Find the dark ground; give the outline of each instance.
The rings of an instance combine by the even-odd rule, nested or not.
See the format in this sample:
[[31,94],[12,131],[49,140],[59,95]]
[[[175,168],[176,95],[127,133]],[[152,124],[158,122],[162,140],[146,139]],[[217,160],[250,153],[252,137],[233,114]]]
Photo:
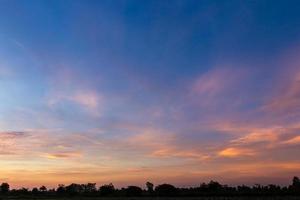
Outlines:
[[71,197],[53,198],[49,198],[29,197],[23,197],[19,196],[17,197],[0,197],[0,200],[19,200],[23,199],[28,200],[300,200],[300,197],[290,197],[286,196],[276,197],[90,197]]

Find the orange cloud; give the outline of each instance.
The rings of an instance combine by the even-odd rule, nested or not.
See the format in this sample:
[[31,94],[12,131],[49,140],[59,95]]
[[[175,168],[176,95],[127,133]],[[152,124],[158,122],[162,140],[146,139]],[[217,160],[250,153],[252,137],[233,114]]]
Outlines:
[[187,159],[193,159],[202,160],[206,160],[212,158],[208,155],[203,155],[202,153],[198,152],[195,150],[185,150],[166,148],[162,148],[164,149],[159,149],[152,152],[151,155],[151,156],[159,158],[170,157],[177,157]]
[[277,128],[263,128],[265,129],[260,129],[252,130],[254,131],[247,134],[246,135],[236,139],[234,139],[230,142],[237,144],[247,144],[261,142],[271,143],[275,143],[279,138],[279,136],[281,133],[281,128],[275,129]]
[[300,136],[295,136],[297,137],[294,137],[288,140],[283,142],[283,144],[300,144]]
[[222,150],[218,153],[219,156],[226,157],[233,157],[248,156],[252,156],[256,154],[253,150],[249,149],[245,149],[239,148],[229,147],[231,148],[227,148]]
[[72,158],[81,157],[82,155],[82,153],[80,152],[60,152],[56,153],[49,153],[45,155],[42,156],[45,157],[49,159],[57,159]]

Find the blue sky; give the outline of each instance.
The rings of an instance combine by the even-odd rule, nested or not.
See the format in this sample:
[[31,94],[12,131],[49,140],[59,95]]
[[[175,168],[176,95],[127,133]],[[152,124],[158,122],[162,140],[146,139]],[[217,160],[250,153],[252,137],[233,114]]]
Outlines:
[[[32,186],[40,184],[57,185],[57,176],[63,183],[93,181],[99,184],[114,181],[119,187],[130,183],[141,184],[151,179],[154,183],[169,182],[178,185],[194,185],[205,180],[216,179],[229,184],[244,182],[248,184],[273,182],[284,185],[300,169],[300,160],[294,154],[299,151],[300,138],[299,107],[299,75],[300,3],[296,1],[185,1],[59,1],[23,1],[1,0],[0,5],[0,111],[1,162],[0,179],[9,181],[15,186]],[[21,171],[25,171],[22,179],[16,179]],[[275,175],[268,171],[273,167]]]

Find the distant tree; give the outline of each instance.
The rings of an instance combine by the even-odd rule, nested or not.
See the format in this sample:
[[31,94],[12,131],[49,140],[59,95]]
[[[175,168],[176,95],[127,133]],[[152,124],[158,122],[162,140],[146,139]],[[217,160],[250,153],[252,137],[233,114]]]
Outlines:
[[47,190],[47,189],[44,185],[42,186],[38,189],[42,192],[46,192]]
[[20,189],[19,188],[18,192],[23,195],[25,195],[29,193],[29,192],[28,188],[24,188],[24,187]]
[[91,193],[96,191],[97,190],[96,187],[96,183],[88,183],[83,185],[84,191],[86,193]]
[[130,197],[135,196],[141,196],[143,191],[142,190],[140,187],[134,186],[128,186],[126,189],[126,196],[132,196]]
[[82,185],[74,183],[71,184],[65,187],[66,189],[66,193],[69,195],[75,195],[83,192],[83,188]]
[[8,183],[2,183],[0,186],[1,193],[5,194],[9,192],[10,187]]
[[293,176],[292,188],[292,192],[295,194],[300,194],[300,179],[299,178],[295,176],[294,178]]
[[207,184],[208,192],[211,193],[218,194],[222,191],[222,187],[223,188],[221,184],[215,181],[211,181]]
[[[252,190],[250,187],[243,185],[242,186],[238,186],[237,189],[237,190],[240,196],[241,195],[247,195],[251,194]],[[262,189],[265,190],[267,189]]]
[[115,191],[114,185],[111,183],[107,185],[102,185],[99,189],[100,195],[104,196],[108,196],[113,194]]
[[67,186],[59,185],[57,189],[52,189],[48,190],[44,185],[39,188],[34,188],[30,191],[26,188],[15,189],[9,190],[9,184],[3,182],[0,186],[0,193],[4,196],[3,194],[8,193],[13,196],[24,196],[24,199],[28,195],[36,195],[41,198],[43,193],[50,197],[54,197],[54,195],[76,195],[94,197],[98,195],[103,196],[116,196],[120,197],[131,196],[140,196],[152,194],[159,196],[185,196],[189,197],[204,196],[221,196],[226,198],[229,196],[290,196],[296,196],[300,197],[300,179],[295,176],[292,181],[292,184],[287,187],[282,187],[274,184],[264,185],[255,184],[255,185],[251,187],[243,185],[237,186],[236,187],[223,185],[215,181],[211,181],[208,183],[202,183],[199,187],[181,188],[177,188],[169,184],[157,185],[153,191],[153,183],[146,182],[147,192],[136,186],[128,186],[127,188],[115,189],[112,183],[106,185],[102,185],[97,192],[95,183],[79,184],[73,183]]
[[210,181],[208,184],[208,188],[212,189],[213,190],[218,190],[222,189],[222,185],[219,183],[215,181]]
[[56,193],[59,195],[64,195],[66,193],[66,189],[64,185],[63,184],[59,184],[58,188],[56,189]]
[[150,182],[146,182],[147,191],[150,193],[151,193],[155,190],[153,190],[154,186],[154,184]]
[[173,185],[167,184],[163,184],[156,186],[155,191],[158,196],[176,196],[178,192],[177,187],[176,189]]
[[294,178],[293,176],[293,181],[292,185],[295,187],[299,187],[300,189],[300,180],[296,175]]
[[34,187],[36,188],[33,188],[31,192],[32,192],[33,195],[37,195],[39,192],[38,188]]

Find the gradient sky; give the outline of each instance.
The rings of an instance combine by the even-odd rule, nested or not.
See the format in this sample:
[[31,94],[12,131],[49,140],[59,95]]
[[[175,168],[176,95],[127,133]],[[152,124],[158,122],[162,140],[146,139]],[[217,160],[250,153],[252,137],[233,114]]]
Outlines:
[[118,187],[135,184],[142,187],[147,180],[157,184],[166,182],[181,186],[193,186],[212,179],[231,185],[239,184],[272,183],[285,185],[290,183],[291,177],[300,174],[300,1],[246,0],[241,1],[227,0],[165,1],[81,0],[0,0],[0,181],[10,183],[12,187],[30,187],[44,185],[54,187],[60,184],[95,182],[100,185],[112,182]]

